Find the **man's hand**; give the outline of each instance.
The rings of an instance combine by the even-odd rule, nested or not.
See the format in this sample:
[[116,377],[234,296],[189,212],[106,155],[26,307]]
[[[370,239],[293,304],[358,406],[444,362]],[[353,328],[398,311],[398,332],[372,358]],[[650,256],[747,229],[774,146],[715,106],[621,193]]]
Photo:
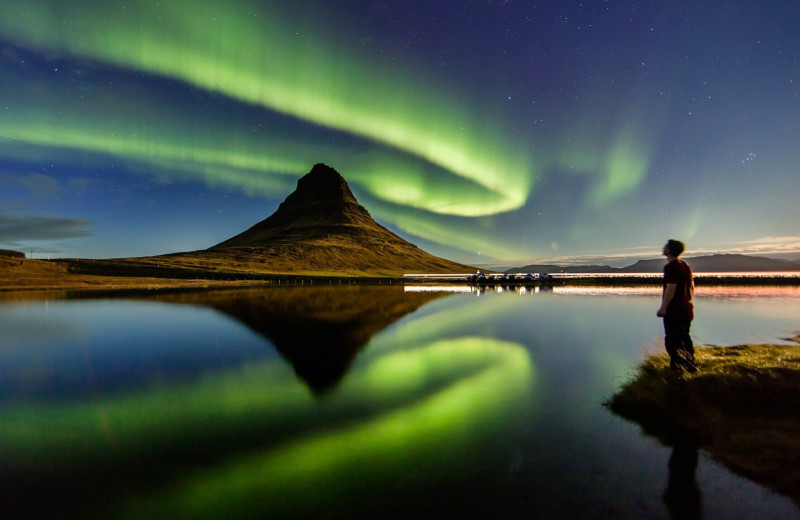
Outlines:
[[665,285],[664,290],[662,296],[662,301],[661,306],[657,312],[657,317],[665,317],[668,305],[675,295],[676,289],[677,284],[670,283]]

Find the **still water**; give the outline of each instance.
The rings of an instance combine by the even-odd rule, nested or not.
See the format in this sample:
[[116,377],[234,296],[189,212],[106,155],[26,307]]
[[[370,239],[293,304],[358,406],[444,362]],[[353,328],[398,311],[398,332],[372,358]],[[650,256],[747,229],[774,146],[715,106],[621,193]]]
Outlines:
[[[642,434],[638,426],[615,416],[601,405],[633,372],[644,356],[663,349],[658,290],[561,288],[548,291],[443,292],[429,288],[348,286],[319,288],[273,288],[160,295],[143,298],[39,299],[0,299],[0,516],[7,518],[457,518],[620,518],[672,518],[664,499],[671,449]],[[726,345],[750,342],[779,342],[800,330],[800,290],[796,288],[700,288],[696,300],[695,343]],[[694,478],[703,500],[692,518],[800,519],[800,511],[791,501],[733,474],[701,454]]]

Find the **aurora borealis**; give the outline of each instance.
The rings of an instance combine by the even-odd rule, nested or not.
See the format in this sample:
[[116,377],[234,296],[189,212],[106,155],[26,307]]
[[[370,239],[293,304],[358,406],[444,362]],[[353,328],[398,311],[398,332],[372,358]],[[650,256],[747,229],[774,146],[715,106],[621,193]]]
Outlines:
[[0,246],[41,255],[91,257],[138,256],[206,248],[269,216],[313,164],[323,161],[341,172],[362,204],[383,224],[432,253],[467,263],[517,265],[540,260],[620,262],[656,254],[668,235],[686,240],[691,252],[800,252],[797,202],[800,155],[795,143],[800,127],[800,39],[792,22],[800,18],[800,6],[790,3],[715,2],[654,4],[649,2],[394,1],[196,1],[1,1],[0,6]]

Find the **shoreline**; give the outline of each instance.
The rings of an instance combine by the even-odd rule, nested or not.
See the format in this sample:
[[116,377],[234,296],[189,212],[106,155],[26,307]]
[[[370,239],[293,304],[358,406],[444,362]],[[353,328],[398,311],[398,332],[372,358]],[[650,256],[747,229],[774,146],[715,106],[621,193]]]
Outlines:
[[[398,285],[423,285],[472,286],[486,289],[501,288],[512,289],[516,287],[596,287],[609,288],[660,287],[661,283],[646,283],[636,279],[606,279],[602,284],[594,280],[571,280],[545,284],[537,283],[508,283],[476,284],[461,280],[410,280],[399,277],[371,276],[367,275],[355,276],[315,275],[287,273],[261,276],[256,278],[231,277],[222,279],[200,278],[117,277],[94,275],[87,277],[66,277],[47,280],[17,280],[10,282],[0,277],[0,294],[15,292],[57,292],[61,291],[80,292],[158,292],[167,290],[203,290],[282,286],[291,285]],[[800,287],[800,281],[788,282],[784,279],[776,278],[754,280],[737,278],[696,285],[699,287]]]
[[[333,284],[468,285],[484,287],[588,286],[609,287],[662,286],[661,276],[652,274],[586,275],[555,276],[546,282],[533,282],[518,280],[503,280],[477,284],[461,278],[446,277],[412,278],[400,273],[376,270],[356,272],[268,272],[264,271],[203,269],[193,266],[182,267],[147,264],[124,260],[44,260],[0,258],[0,293],[24,291],[140,291],[182,290],[247,287],[289,284]],[[787,275],[782,272],[745,274],[695,273],[696,286],[800,286],[800,276]]]
[[616,415],[638,424],[644,433],[659,440],[663,445],[685,450],[687,446],[703,452],[735,473],[790,498],[800,507],[800,417],[796,412],[800,406],[800,334],[786,340],[795,344],[775,344],[723,346],[701,346],[695,349],[699,373],[678,376],[669,369],[669,359],[666,353],[652,355],[642,363],[633,379],[626,383],[604,404]]

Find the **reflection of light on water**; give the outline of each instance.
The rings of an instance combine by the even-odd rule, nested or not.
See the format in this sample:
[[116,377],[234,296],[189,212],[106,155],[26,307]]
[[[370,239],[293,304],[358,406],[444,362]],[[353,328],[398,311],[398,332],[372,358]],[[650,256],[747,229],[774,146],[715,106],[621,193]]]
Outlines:
[[646,278],[654,278],[663,276],[663,274],[659,272],[660,273],[547,273],[552,278],[564,279],[577,278],[618,278],[623,277]]
[[302,508],[309,496],[309,482],[314,482],[314,500],[342,500],[342,493],[392,483],[398,473],[408,479],[420,465],[438,464],[449,469],[470,464],[469,451],[509,415],[519,413],[514,404],[522,402],[530,393],[533,381],[533,369],[528,352],[519,345],[487,338],[468,337],[436,342],[417,349],[389,354],[378,358],[352,379],[350,386],[360,394],[385,397],[389,394],[406,393],[413,387],[424,388],[443,377],[451,383],[401,408],[393,409],[354,425],[312,434],[273,450],[186,478],[166,496],[157,496],[148,504],[138,502],[133,506],[138,516],[168,512],[170,517],[217,518],[229,511],[233,504],[261,504],[267,509]]
[[[795,300],[800,298],[800,286],[700,286],[695,289],[695,297],[734,300],[740,299],[744,300],[763,299],[790,299]],[[660,295],[663,289],[659,286],[623,287],[562,286],[553,288],[552,293],[558,294],[582,296]]]
[[425,285],[417,286],[410,286],[406,285],[404,288],[404,292],[441,292],[464,293],[470,293],[475,292],[475,288],[472,286],[461,285],[439,286],[429,286]]
[[555,294],[562,294],[588,296],[629,295],[646,295],[661,294],[661,287],[652,286],[632,287],[603,287],[581,286],[563,286],[559,287],[553,287],[552,292]]
[[[770,278],[787,278],[789,279],[800,278],[800,271],[749,271],[745,272],[694,272],[695,278]],[[553,278],[563,279],[580,278],[596,278],[600,279],[615,278],[658,278],[663,276],[662,272],[640,273],[616,272],[618,273],[550,273],[549,276]]]
[[770,271],[756,272],[711,272],[695,273],[695,276],[699,278],[704,277],[719,277],[723,278],[728,277],[767,278],[800,278],[800,271],[794,271],[780,272]]
[[532,294],[536,294],[541,291],[541,287],[537,286],[515,285],[490,285],[486,286],[464,285],[432,286],[423,285],[421,286],[404,286],[404,292],[440,292],[477,294],[479,296],[487,291],[501,293],[514,292],[521,295]]
[[800,296],[800,286],[709,286],[707,287],[697,287],[695,294],[699,297],[704,297],[733,300],[746,299],[744,300],[763,299],[788,299],[797,300]]
[[[420,466],[433,464],[446,474],[470,464],[470,454],[487,443],[494,430],[526,406],[533,387],[533,367],[528,351],[519,344],[482,337],[466,337],[415,344],[419,347],[379,355],[352,373],[331,401],[334,408],[373,409],[372,414],[322,431],[311,431],[287,443],[185,475],[175,487],[131,503],[131,518],[218,518],[253,506],[276,512],[295,510],[310,497],[319,502],[334,501],[364,490],[366,480],[373,491],[399,474],[411,476]],[[155,387],[144,391],[105,397],[101,402],[54,403],[33,408],[24,406],[6,408],[0,412],[0,444],[16,457],[1,460],[6,465],[22,464],[29,467],[70,466],[84,470],[110,458],[123,465],[159,447],[181,450],[173,444],[183,434],[186,444],[214,446],[214,438],[236,438],[236,431],[253,432],[267,423],[270,431],[315,415],[319,407],[298,384],[294,384],[285,367],[262,363],[209,375],[197,382]],[[98,405],[102,405],[103,421],[98,419]],[[115,443],[109,443],[108,432],[113,432]],[[309,481],[317,483],[310,492]]]

